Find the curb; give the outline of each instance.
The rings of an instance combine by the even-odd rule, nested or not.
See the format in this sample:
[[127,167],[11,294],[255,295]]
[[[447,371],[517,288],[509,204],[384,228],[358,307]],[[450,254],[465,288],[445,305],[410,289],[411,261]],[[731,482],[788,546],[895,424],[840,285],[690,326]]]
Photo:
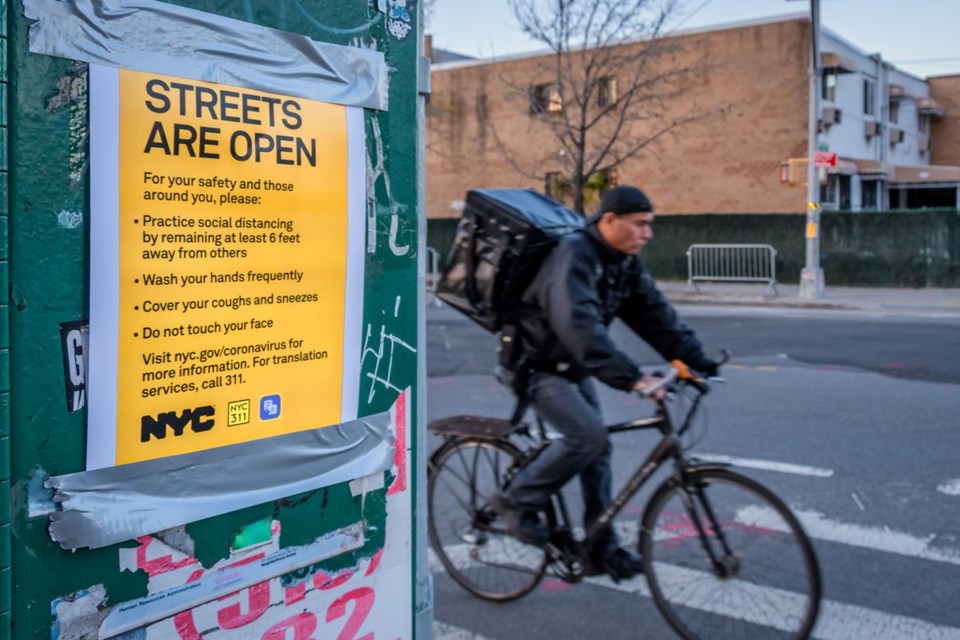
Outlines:
[[861,310],[865,308],[840,302],[814,301],[805,301],[797,299],[756,296],[741,296],[719,295],[691,294],[665,291],[664,296],[673,303],[715,305],[754,306],[808,309],[837,310],[845,310],[849,311]]

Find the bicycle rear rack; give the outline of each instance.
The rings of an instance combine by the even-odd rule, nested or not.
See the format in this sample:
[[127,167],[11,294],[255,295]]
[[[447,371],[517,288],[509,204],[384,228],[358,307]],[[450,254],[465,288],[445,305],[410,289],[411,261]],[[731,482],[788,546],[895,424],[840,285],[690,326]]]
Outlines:
[[529,426],[525,423],[513,424],[509,420],[473,415],[458,415],[432,421],[428,425],[428,430],[434,434],[450,436],[483,438],[492,439],[503,439],[515,432],[529,430]]

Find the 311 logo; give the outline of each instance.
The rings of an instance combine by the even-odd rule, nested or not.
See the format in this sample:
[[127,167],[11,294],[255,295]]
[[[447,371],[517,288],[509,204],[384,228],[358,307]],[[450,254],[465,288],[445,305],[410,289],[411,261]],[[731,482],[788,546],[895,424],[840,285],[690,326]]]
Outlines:
[[260,420],[269,420],[277,418],[280,416],[281,408],[281,399],[279,394],[270,395],[262,397],[260,403]]

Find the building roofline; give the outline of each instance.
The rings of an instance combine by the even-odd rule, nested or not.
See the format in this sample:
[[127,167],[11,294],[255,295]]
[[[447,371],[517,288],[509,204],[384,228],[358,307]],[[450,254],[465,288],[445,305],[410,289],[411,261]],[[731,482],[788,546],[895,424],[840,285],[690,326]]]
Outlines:
[[879,62],[885,65],[889,68],[918,81],[924,82],[925,78],[904,70],[887,60],[879,53],[871,53],[867,51],[860,46],[828,27],[821,26],[821,35],[827,35],[839,43],[850,48],[859,54],[865,57],[872,58],[876,56],[879,57]]
[[[782,14],[740,21],[736,21],[687,29],[680,29],[661,35],[660,38],[671,38],[759,26],[796,21],[809,21],[809,14],[805,12],[794,12],[786,14]],[[470,60],[433,64],[432,70],[440,71],[496,64],[530,58],[542,57],[551,55],[555,53],[547,48],[533,51],[488,58],[478,58]],[[619,44],[628,44],[642,41],[642,38],[615,43]]]

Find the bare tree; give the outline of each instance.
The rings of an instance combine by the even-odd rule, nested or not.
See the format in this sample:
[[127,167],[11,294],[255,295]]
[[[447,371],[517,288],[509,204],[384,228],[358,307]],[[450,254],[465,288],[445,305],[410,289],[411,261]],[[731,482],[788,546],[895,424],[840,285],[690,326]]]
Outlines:
[[[550,160],[562,166],[561,188],[565,188],[574,209],[583,214],[587,196],[603,188],[613,168],[638,155],[654,143],[686,123],[704,118],[712,112],[691,105],[679,111],[680,98],[706,69],[706,62],[681,49],[681,40],[665,38],[666,32],[680,17],[679,0],[509,0],[522,30],[553,53],[538,72],[541,84],[531,85],[503,79],[529,106],[531,115],[554,135],[561,151]],[[507,161],[522,175],[534,176],[529,158],[525,163],[497,133],[494,121],[488,119],[486,124]]]

